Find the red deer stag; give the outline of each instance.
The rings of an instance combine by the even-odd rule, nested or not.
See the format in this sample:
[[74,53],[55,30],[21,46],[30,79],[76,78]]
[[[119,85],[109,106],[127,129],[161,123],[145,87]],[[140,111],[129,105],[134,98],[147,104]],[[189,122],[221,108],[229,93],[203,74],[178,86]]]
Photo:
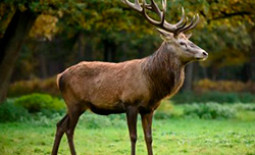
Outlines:
[[[152,136],[151,129],[153,113],[157,108],[163,98],[174,95],[182,85],[184,80],[184,68],[187,63],[197,60],[205,60],[208,55],[205,51],[190,41],[184,32],[193,29],[197,24],[199,20],[199,15],[193,17],[192,21],[188,24],[182,8],[182,17],[179,22],[175,24],[171,24],[165,21],[166,0],[162,1],[162,12],[153,0],[148,5],[145,0],[141,3],[137,0],[133,3],[127,0],[123,0],[129,7],[142,14],[152,25],[156,26],[164,41],[156,52],[152,55],[142,59],[138,59],[117,63],[95,62],[81,62],[78,64],[70,67],[57,76],[57,84],[65,101],[67,108],[67,113],[61,121],[57,123],[57,129],[53,148],[52,155],[57,155],[59,144],[64,133],[66,133],[70,149],[72,155],[76,154],[73,141],[73,134],[80,115],[88,109],[95,113],[103,115],[118,113],[126,113],[131,143],[131,154],[135,155],[135,148],[137,137],[136,125],[138,112],[141,116],[142,122],[147,149],[149,155],[153,155],[152,146]],[[160,17],[159,21],[152,18],[146,13],[148,10],[154,12]]]

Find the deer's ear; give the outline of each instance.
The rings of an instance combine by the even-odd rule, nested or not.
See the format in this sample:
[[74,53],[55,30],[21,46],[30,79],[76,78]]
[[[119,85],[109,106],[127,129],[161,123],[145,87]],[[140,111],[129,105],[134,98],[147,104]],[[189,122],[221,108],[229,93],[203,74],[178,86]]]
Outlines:
[[172,34],[162,29],[158,28],[157,27],[157,31],[161,34],[160,35],[163,40],[170,40],[172,38]]
[[185,34],[186,38],[189,39],[191,38],[192,34],[193,33],[187,33],[189,34]]

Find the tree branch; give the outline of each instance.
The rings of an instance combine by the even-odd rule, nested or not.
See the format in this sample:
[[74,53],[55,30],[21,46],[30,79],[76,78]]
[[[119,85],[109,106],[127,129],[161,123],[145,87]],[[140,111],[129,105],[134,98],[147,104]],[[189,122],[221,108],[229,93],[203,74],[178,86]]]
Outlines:
[[[221,11],[221,15],[217,17],[214,17],[210,19],[207,19],[207,22],[210,23],[212,21],[218,20],[222,19],[231,18],[235,16],[239,16],[252,15],[252,13],[247,11],[243,11],[231,13],[226,13],[225,11]],[[203,14],[202,14],[203,16],[205,15]]]

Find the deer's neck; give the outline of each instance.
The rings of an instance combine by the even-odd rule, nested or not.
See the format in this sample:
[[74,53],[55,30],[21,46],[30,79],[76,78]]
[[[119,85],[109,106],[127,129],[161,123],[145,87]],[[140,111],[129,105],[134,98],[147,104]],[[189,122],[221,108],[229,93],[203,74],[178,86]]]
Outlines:
[[148,83],[153,102],[156,102],[167,96],[171,96],[175,94],[179,89],[182,85],[184,80],[184,66],[185,66],[174,53],[166,49],[166,47],[163,43],[159,49],[152,55],[146,58],[143,68],[148,81]]

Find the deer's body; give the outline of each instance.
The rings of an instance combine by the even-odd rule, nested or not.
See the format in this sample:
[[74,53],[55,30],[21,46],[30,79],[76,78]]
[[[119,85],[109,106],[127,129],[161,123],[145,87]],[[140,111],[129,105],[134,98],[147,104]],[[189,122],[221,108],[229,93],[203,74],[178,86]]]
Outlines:
[[76,103],[85,110],[88,109],[98,114],[103,114],[121,113],[126,112],[126,107],[131,106],[135,106],[139,109],[148,111],[152,111],[156,109],[160,100],[165,97],[170,95],[174,95],[183,83],[184,77],[184,64],[181,63],[174,54],[165,52],[163,46],[151,56],[141,59],[132,60],[119,63],[97,62],[82,62],[67,69],[62,73],[58,75],[57,83],[64,98],[67,102],[68,109],[71,109]]
[[90,109],[94,112],[100,114],[107,114],[125,112],[125,107],[129,104],[134,104],[139,100],[148,99],[149,94],[148,89],[146,84],[146,80],[142,72],[142,63],[144,59],[139,60],[133,60],[120,63],[93,62],[82,62],[69,68],[60,75],[59,84],[64,97],[72,99],[70,107],[72,107],[73,102],[77,102],[77,104],[82,104],[84,109]]
[[[145,58],[127,61],[119,63],[93,62],[82,62],[67,69],[62,73],[58,75],[57,82],[58,86],[67,105],[67,113],[65,117],[58,122],[54,145],[52,151],[52,155],[57,155],[59,144],[64,133],[66,133],[70,150],[72,155],[76,155],[73,140],[73,135],[75,127],[81,114],[88,109],[95,113],[104,115],[116,113],[126,113],[127,121],[131,143],[131,154],[135,155],[135,150],[137,135],[136,127],[137,121],[137,115],[140,113],[148,154],[153,155],[152,146],[152,133],[151,129],[153,114],[159,105],[161,100],[166,97],[174,95],[179,89],[183,83],[184,79],[184,68],[187,63],[197,60],[205,60],[208,55],[205,51],[194,44],[189,39],[184,33],[197,25],[199,19],[198,15],[193,18],[189,25],[185,20],[184,9],[181,20],[176,24],[171,24],[165,21],[166,0],[163,0],[163,11],[161,11],[155,2],[151,0],[151,4],[146,4],[146,0],[142,0],[143,5],[137,0],[133,3],[123,0],[128,6],[142,14],[149,22],[157,27],[164,41],[158,50],[152,55]],[[154,11],[160,17],[160,21],[156,21],[147,15],[146,10]]]

